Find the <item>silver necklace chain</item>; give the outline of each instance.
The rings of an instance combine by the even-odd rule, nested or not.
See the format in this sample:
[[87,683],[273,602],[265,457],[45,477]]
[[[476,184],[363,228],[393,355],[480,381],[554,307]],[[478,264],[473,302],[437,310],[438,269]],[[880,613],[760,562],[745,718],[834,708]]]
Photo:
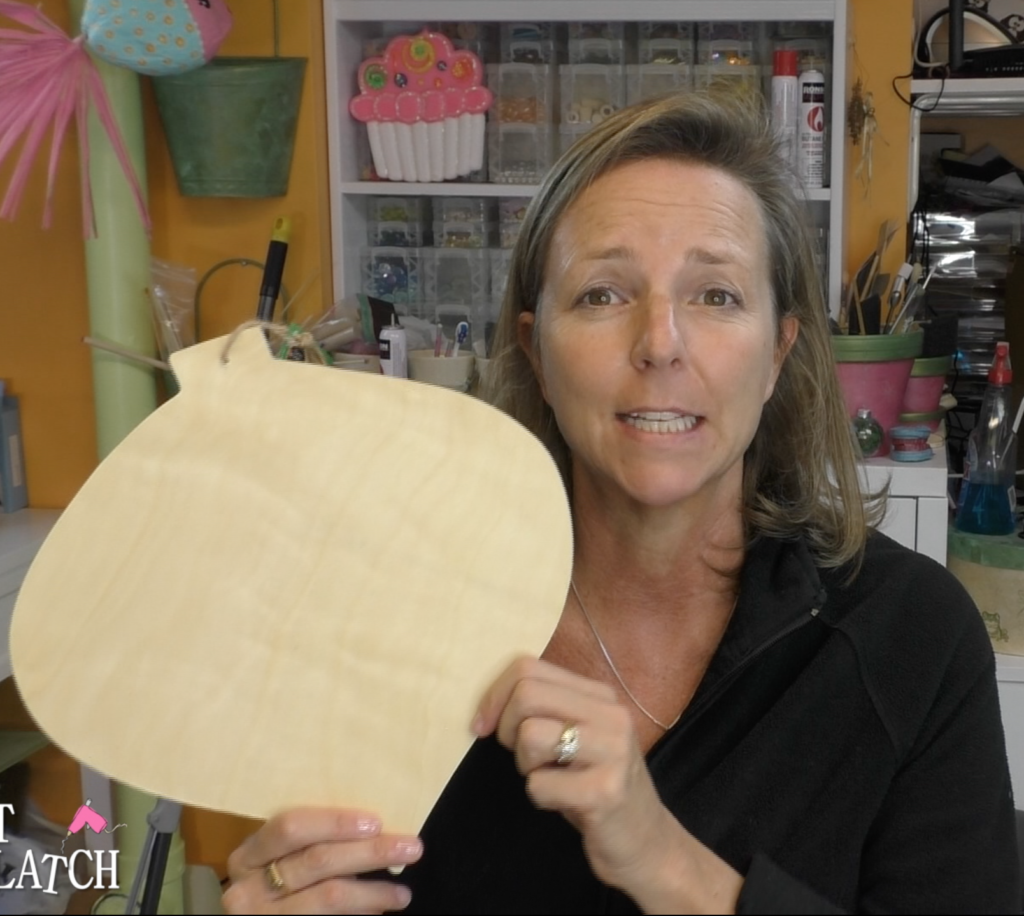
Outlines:
[[664,731],[669,731],[677,724],[682,715],[682,711],[668,724],[663,723],[649,712],[640,702],[628,687],[619,673],[582,600],[572,577],[570,583],[572,591],[611,671],[626,694],[643,715]]

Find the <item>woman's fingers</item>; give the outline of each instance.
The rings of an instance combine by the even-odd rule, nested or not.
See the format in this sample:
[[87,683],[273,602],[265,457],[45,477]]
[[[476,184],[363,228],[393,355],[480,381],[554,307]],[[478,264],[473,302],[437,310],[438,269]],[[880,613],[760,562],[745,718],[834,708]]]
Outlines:
[[310,808],[296,808],[274,817],[242,843],[228,858],[228,871],[232,878],[240,877],[249,870],[258,869],[297,850],[321,843],[343,842],[377,836],[381,831],[381,821],[376,815],[358,811]]
[[231,885],[223,895],[224,908],[228,914],[274,913],[289,914],[293,913],[326,914],[353,913],[381,913],[400,910],[407,906],[412,896],[407,887],[387,882],[337,878],[322,882],[297,893],[277,897],[269,896],[250,881],[244,881]]
[[523,657],[510,664],[495,681],[482,698],[472,727],[476,734],[483,736],[493,732],[516,691],[524,684],[534,683],[538,685],[558,686],[585,696],[614,701],[614,691],[607,685],[538,659]]
[[271,819],[229,856],[228,871],[232,883],[223,900],[228,912],[329,913],[356,912],[382,912],[406,907],[410,895],[404,886],[382,881],[364,881],[356,876],[365,873],[413,863],[422,855],[422,845],[418,837],[382,834],[379,818],[363,812],[304,808],[291,810]]
[[417,837],[383,835],[363,841],[340,843],[322,843],[314,845],[276,860],[277,870],[286,889],[298,890],[335,877],[361,874],[386,868],[411,864],[419,859],[422,853],[422,844]]

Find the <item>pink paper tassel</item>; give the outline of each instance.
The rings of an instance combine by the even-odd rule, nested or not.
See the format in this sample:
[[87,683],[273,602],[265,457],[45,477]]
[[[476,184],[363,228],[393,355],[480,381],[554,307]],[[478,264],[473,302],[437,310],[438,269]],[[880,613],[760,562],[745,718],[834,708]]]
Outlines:
[[146,232],[151,231],[151,223],[141,188],[97,68],[85,48],[82,36],[72,39],[38,10],[13,0],[0,0],[0,15],[26,26],[26,30],[0,29],[0,161],[0,165],[20,140],[24,142],[0,208],[0,218],[14,220],[30,174],[48,128],[52,129],[42,227],[49,228],[52,217],[52,200],[60,148],[73,116],[77,126],[82,194],[83,232],[86,238],[95,238],[96,230],[88,168],[90,159],[87,119],[90,104],[94,107],[128,181]]

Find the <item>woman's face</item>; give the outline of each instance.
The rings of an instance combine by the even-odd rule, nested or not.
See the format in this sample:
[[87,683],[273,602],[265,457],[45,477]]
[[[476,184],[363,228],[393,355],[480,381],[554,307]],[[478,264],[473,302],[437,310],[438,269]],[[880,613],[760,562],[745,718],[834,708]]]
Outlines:
[[[620,166],[594,182],[562,215],[553,236],[537,314],[520,315],[520,340],[534,364],[544,395],[573,454],[574,485],[647,507],[667,507],[695,499],[708,507],[737,507],[742,490],[742,458],[757,429],[764,402],[770,397],[783,359],[797,332],[797,319],[784,319],[782,340],[777,348],[764,222],[757,198],[741,182],[714,168],[668,160],[654,160]],[[532,333],[535,319],[539,324],[536,343]]]

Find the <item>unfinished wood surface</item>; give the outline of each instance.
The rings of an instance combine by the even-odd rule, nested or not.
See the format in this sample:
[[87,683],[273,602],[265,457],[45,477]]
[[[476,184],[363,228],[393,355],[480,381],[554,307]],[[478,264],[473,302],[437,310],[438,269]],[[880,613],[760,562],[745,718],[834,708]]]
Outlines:
[[554,464],[540,443],[511,419],[467,395],[413,382],[272,359],[258,327],[240,333],[222,364],[223,338],[201,344],[171,357],[182,390],[128,435],[86,482],[39,551],[18,597],[10,636],[15,677],[29,711],[51,739],[74,757],[124,783],[189,804],[260,818],[297,804],[353,806],[381,812],[387,829],[417,831],[473,739],[468,728],[481,693],[512,657],[542,652],[560,616],[570,576],[572,541],[568,504]]

